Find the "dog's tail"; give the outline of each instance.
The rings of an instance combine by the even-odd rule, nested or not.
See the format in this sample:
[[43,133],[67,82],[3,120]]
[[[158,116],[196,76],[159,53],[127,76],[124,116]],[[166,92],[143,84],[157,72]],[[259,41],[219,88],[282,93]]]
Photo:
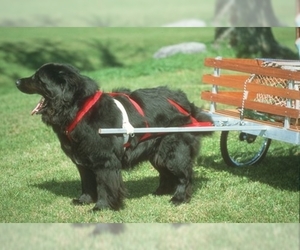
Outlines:
[[[207,122],[213,124],[213,121],[211,117],[208,113],[204,112],[202,108],[196,106],[195,104],[191,103],[191,116],[195,118],[197,121],[202,122]],[[212,135],[213,132],[201,132],[201,135],[204,135],[209,136],[207,135]]]

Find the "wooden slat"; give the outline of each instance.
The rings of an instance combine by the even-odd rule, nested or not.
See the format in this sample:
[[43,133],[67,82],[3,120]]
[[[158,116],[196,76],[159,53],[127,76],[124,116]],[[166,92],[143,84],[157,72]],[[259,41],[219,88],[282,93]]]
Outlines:
[[296,119],[300,117],[300,110],[295,109],[291,108],[283,107],[281,106],[268,104],[245,100],[245,108],[267,113],[276,115],[289,117],[292,118],[296,118]]
[[291,99],[300,100],[300,91],[287,89],[283,88],[274,87],[257,84],[248,84],[247,87],[247,91],[272,95]]
[[[249,78],[249,76],[243,75],[222,75],[218,77],[216,77],[212,75],[204,75],[202,79],[202,82],[207,84],[211,84],[220,86],[225,87],[235,88],[239,90],[243,90],[244,86],[244,82]],[[300,100],[300,91],[281,88],[263,85],[255,83],[251,83],[247,84],[247,91],[258,93],[268,94],[276,96],[298,100]]]
[[204,91],[201,93],[201,97],[204,101],[205,100],[213,102],[220,103],[237,107],[240,107],[242,104],[242,95],[241,91],[238,95],[236,92],[232,92],[232,94],[226,93],[222,93],[214,94],[208,91]]
[[[296,119],[300,117],[300,110],[285,107],[277,106],[272,105],[248,100],[245,100],[245,108],[276,115],[285,116],[293,118],[297,118]],[[221,93],[214,94],[210,92],[202,92],[201,95],[202,99],[213,102],[220,103],[233,106],[240,107],[242,102],[242,98],[237,98],[237,95],[235,91],[231,96],[228,92],[224,93],[220,92]]]
[[244,82],[250,77],[247,75],[222,75],[218,77],[212,75],[208,75],[207,73],[207,75],[203,75],[202,80],[202,82],[208,84],[212,84],[220,86],[234,88],[243,90],[244,86]]
[[213,58],[206,58],[204,62],[214,60],[222,61],[226,61],[232,64],[245,64],[255,66],[262,66],[262,60],[255,59],[243,58],[223,58],[219,59]]
[[260,67],[261,61],[252,59],[222,59],[220,60],[212,58],[206,58],[204,64],[205,66],[218,68],[236,71],[253,74],[265,75],[291,80],[300,80],[300,72],[291,71],[278,68],[268,67]]

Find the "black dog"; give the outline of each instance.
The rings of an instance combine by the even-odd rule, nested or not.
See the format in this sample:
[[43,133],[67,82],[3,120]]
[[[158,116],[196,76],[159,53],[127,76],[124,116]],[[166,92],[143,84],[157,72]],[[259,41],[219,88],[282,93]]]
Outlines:
[[181,91],[172,91],[165,87],[141,89],[132,92],[126,89],[120,89],[112,93],[103,93],[98,90],[98,85],[91,79],[80,74],[77,69],[69,65],[54,63],[48,63],[39,68],[33,76],[17,80],[16,84],[19,90],[28,94],[38,94],[43,97],[31,114],[40,114],[44,123],[52,127],[60,141],[62,150],[77,166],[81,178],[82,192],[80,198],[72,200],[74,204],[86,204],[95,202],[94,210],[109,208],[116,210],[122,207],[124,197],[126,193],[121,174],[121,169],[148,160],[159,173],[160,182],[155,194],[160,195],[174,193],[171,201],[175,204],[187,202],[191,199],[191,185],[193,172],[192,168],[193,162],[199,151],[199,142],[200,136],[207,133],[185,133],[161,134],[155,135],[151,134],[137,135],[124,142],[125,135],[103,135],[98,133],[99,128],[121,128],[128,115],[129,123],[134,127],[158,127],[197,126],[198,121],[205,121],[210,125],[210,118],[193,104],[189,102],[185,94]]

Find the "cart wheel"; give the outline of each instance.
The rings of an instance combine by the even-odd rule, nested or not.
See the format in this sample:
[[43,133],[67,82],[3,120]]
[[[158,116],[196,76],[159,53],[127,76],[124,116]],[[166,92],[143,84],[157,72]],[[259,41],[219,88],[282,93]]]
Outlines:
[[269,147],[271,143],[271,139],[265,138],[258,136],[253,135],[238,131],[222,131],[220,141],[221,152],[223,159],[228,166],[237,167],[241,167],[248,166],[260,163],[266,155]]

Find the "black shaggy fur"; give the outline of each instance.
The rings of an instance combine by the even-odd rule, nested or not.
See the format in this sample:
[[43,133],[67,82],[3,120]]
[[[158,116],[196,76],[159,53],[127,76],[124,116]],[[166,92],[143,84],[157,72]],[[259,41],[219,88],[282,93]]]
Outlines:
[[[48,63],[39,68],[32,76],[17,80],[16,84],[19,90],[28,94],[40,94],[45,100],[43,106],[37,113],[41,115],[43,122],[52,127],[60,141],[62,150],[76,165],[80,175],[82,188],[82,193],[80,198],[72,200],[74,204],[82,204],[95,203],[94,210],[109,208],[116,210],[122,207],[123,201],[126,193],[120,169],[135,165],[139,162],[149,160],[154,167],[159,173],[160,179],[159,186],[155,192],[156,196],[173,193],[171,201],[175,204],[187,202],[191,199],[191,185],[193,172],[192,168],[193,162],[199,151],[199,140],[202,133],[195,134],[187,133],[162,134],[140,142],[138,134],[130,140],[131,146],[124,150],[123,135],[98,135],[98,128],[122,128],[122,115],[110,94],[104,92],[100,99],[82,119],[68,137],[65,133],[66,128],[73,120],[77,113],[82,107],[85,101],[98,90],[98,85],[91,79],[80,74],[77,69],[69,65],[54,63]],[[184,115],[168,102],[167,98],[171,99],[176,102],[199,121],[210,121],[209,117],[202,113],[200,109],[190,102],[182,91],[172,91],[165,87],[132,90],[120,89],[114,92],[125,93],[138,103],[145,113],[145,117],[140,115],[127,97],[120,94],[114,97],[122,103],[128,114],[130,122],[134,127],[145,127],[145,119],[150,127],[184,126],[190,122],[190,115]]]

